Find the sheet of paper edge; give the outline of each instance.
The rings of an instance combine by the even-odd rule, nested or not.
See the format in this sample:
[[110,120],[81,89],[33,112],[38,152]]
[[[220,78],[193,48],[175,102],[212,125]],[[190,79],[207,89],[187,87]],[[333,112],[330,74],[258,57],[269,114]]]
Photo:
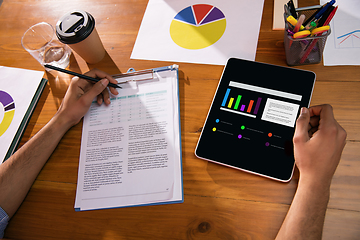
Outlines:
[[[283,14],[284,14],[284,5],[290,0],[274,0],[274,4],[273,19],[273,30],[284,30],[284,26],[285,26]],[[297,9],[298,6],[298,2],[297,0],[293,0],[294,4]]]

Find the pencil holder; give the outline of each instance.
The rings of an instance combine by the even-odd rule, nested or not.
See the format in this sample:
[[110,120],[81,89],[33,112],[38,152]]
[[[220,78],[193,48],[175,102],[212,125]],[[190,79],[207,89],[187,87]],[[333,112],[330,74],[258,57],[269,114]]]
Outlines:
[[[285,21],[284,41],[284,45],[286,57],[286,61],[288,65],[292,66],[296,65],[313,64],[320,63],[322,59],[322,56],[326,41],[331,31],[329,30],[320,36],[314,36],[302,38],[295,39],[290,35],[288,34],[288,30],[292,28],[286,20],[289,15],[285,11],[284,15]],[[299,15],[304,14],[305,16],[305,20],[313,14],[318,8],[314,8],[312,9],[308,9],[304,11],[297,11]]]

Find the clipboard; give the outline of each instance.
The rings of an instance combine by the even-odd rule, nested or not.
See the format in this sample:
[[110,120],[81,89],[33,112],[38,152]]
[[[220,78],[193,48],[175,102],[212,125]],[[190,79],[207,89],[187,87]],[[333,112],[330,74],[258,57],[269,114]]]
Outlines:
[[[111,104],[107,106],[97,104],[95,100],[90,107],[89,112],[84,116],[83,125],[76,196],[74,207],[76,211],[154,205],[180,203],[184,201],[182,169],[181,134],[180,114],[178,65],[172,65],[148,70],[136,71],[130,68],[127,73],[113,76],[122,88],[117,96],[110,94]],[[104,173],[100,179],[98,176],[98,172]]]
[[295,123],[300,111],[301,107],[309,107],[315,81],[315,73],[308,71],[232,58],[227,62],[218,86],[195,151],[197,157],[213,162],[279,181],[288,182],[292,177],[295,164],[292,140],[295,128]]

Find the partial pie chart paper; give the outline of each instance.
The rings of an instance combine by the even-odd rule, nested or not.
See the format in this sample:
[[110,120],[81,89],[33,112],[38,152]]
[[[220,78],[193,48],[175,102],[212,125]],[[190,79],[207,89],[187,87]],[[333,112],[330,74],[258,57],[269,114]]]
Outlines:
[[15,111],[15,104],[13,99],[7,92],[3,91],[0,90],[0,103],[2,104],[3,108],[3,117],[0,123],[0,136],[2,136],[6,131],[9,127],[14,117]]
[[186,49],[202,49],[210,46],[217,42],[223,35],[225,31],[226,27],[226,19],[224,13],[218,8],[211,5],[205,4],[197,4],[188,7],[180,11],[174,18],[171,23],[170,28],[170,34],[173,41],[179,46]]

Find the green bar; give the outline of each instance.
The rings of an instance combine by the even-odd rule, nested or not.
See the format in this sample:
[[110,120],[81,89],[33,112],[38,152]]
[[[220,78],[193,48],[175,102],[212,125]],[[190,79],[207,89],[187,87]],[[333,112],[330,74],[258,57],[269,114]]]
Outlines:
[[234,108],[236,110],[237,110],[240,103],[241,97],[243,96],[239,95],[238,95]]

